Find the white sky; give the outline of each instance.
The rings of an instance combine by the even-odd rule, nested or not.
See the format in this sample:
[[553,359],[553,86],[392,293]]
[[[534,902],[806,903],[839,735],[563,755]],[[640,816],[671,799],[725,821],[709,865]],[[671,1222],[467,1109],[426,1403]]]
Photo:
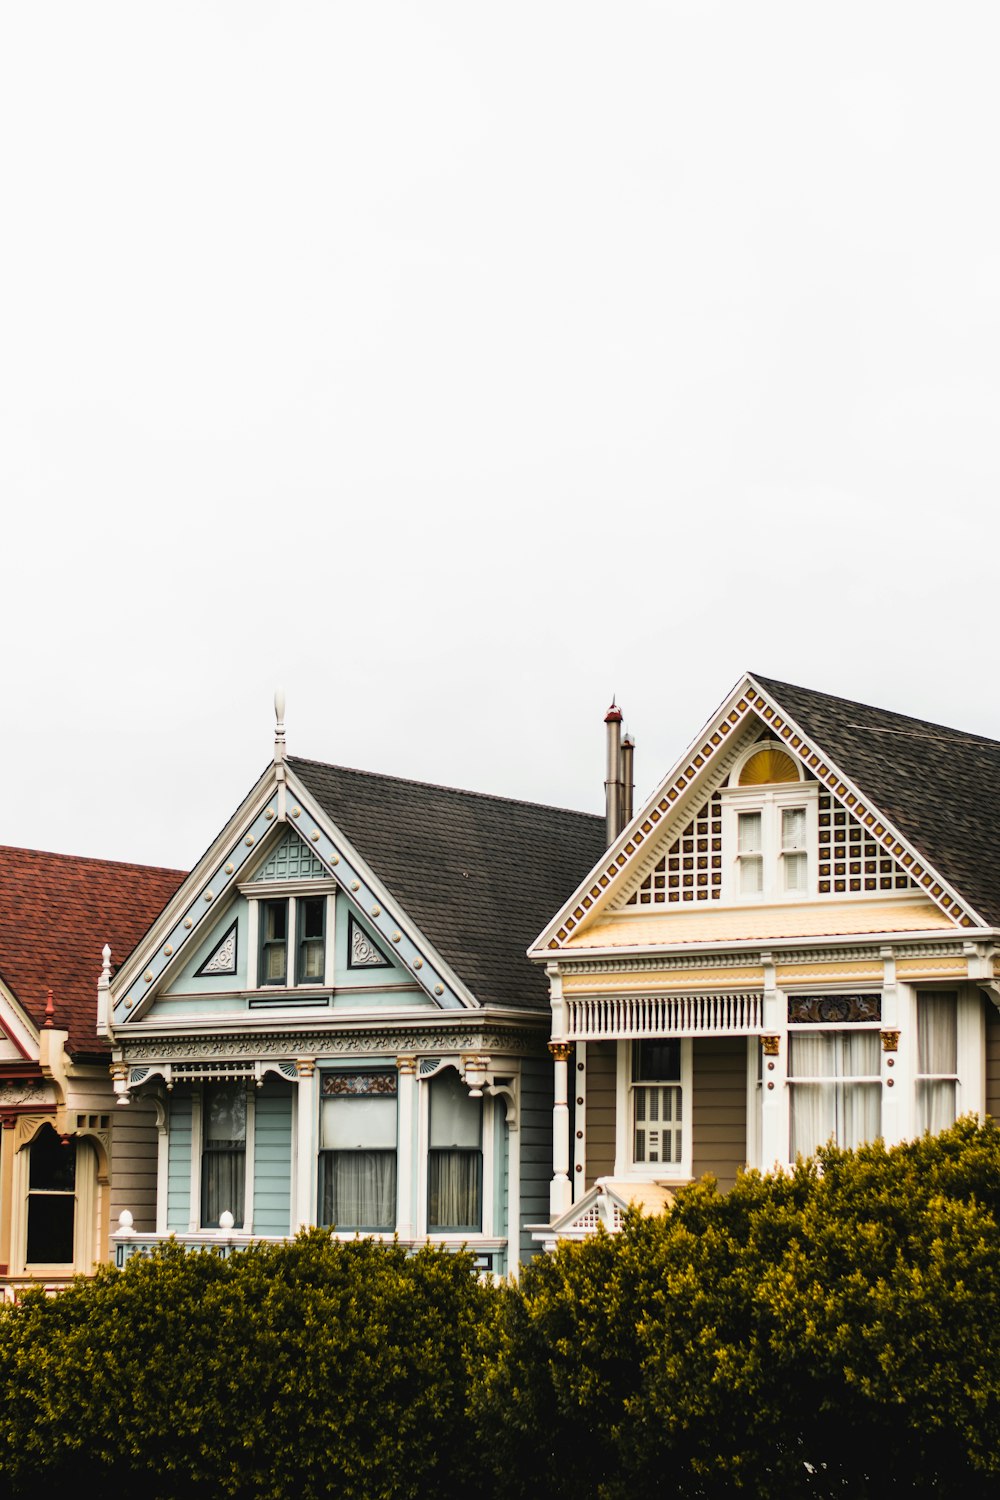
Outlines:
[[195,860],[271,756],[274,685],[284,684],[292,754],[600,811],[605,708],[615,692],[637,741],[637,792],[648,793],[745,667],[1000,737],[994,670],[1000,359],[997,4],[845,3],[438,3],[8,2],[0,13],[0,468],[5,806],[0,842],[184,866]]

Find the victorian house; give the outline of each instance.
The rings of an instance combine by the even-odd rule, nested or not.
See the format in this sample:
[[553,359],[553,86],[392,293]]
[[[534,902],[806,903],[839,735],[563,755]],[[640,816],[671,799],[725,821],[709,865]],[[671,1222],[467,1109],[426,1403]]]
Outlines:
[[109,961],[100,980],[98,1029],[112,1044],[117,1111],[145,1143],[156,1194],[125,1201],[114,1240],[118,1262],[171,1234],[189,1245],[235,1246],[321,1224],[339,1235],[397,1236],[402,1243],[469,1244],[483,1269],[506,1272],[538,1248],[524,1226],[547,1213],[551,1157],[552,1083],[546,977],[525,958],[530,938],[592,866],[604,845],[603,819],[287,757],[279,704],[274,760],[132,952],[114,972]]
[[156,1185],[142,1129],[115,1107],[109,1071],[110,1046],[96,1034],[93,989],[102,964],[101,944],[109,941],[124,957],[172,895],[183,877],[181,872],[5,847],[0,858],[0,1297],[13,1298],[21,1286],[62,1286],[74,1273],[89,1272],[110,1254],[110,1231],[125,1203],[151,1213]]
[[619,713],[609,713],[608,848],[532,946],[531,955],[548,977],[555,1065],[553,1172],[548,1219],[535,1227],[542,1243],[616,1224],[629,1202],[654,1209],[669,1201],[671,1188],[710,1172],[726,1187],[745,1164],[765,1169],[788,1165],[830,1139],[847,1147],[881,1136],[891,1142],[941,1128],[966,1111],[1000,1113],[1000,882],[995,867],[996,821],[1000,807],[1000,743],[751,674],[741,680],[634,818],[623,804]]

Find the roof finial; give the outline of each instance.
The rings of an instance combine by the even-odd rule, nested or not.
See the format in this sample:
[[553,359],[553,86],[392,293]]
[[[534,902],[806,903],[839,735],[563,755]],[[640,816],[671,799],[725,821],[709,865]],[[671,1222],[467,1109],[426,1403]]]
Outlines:
[[44,1028],[48,1029],[54,1027],[54,1013],[53,992],[50,987],[47,991],[47,996],[45,1008],[45,1015]]
[[279,688],[275,690],[274,705],[276,721],[274,755],[275,762],[283,761],[285,757],[285,727],[284,723],[285,705],[285,695],[283,689]]

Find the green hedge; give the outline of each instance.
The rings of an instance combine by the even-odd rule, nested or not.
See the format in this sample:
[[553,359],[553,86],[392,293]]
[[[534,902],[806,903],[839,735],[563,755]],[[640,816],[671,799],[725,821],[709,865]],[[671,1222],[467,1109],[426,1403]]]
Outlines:
[[1000,1490],[1000,1131],[966,1121],[944,1134],[895,1148],[829,1149],[788,1176],[745,1175],[724,1197],[707,1181],[683,1192],[667,1218],[630,1217],[619,1236],[601,1234],[532,1263],[519,1287],[481,1283],[469,1256],[333,1240],[322,1231],[225,1258],[170,1246],[48,1299],[38,1293],[0,1311],[0,1484],[10,1496],[37,1495],[43,1483],[139,1484],[145,1496],[364,1497],[559,1497],[642,1500],[647,1496],[873,1497],[886,1491],[984,1498]]

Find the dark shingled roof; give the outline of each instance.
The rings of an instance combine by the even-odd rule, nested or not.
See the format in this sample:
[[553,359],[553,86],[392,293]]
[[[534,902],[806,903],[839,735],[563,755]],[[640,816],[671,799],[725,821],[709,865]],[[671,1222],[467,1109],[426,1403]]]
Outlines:
[[1000,824],[1000,742],[763,677],[754,672],[753,679],[801,729],[908,839],[926,860],[989,924],[1000,926],[1000,880],[994,868],[997,829]]
[[101,969],[103,944],[110,943],[113,963],[125,958],[180,886],[185,874],[179,871],[18,848],[0,847],[0,976],[38,1028],[44,1025],[47,989],[53,989],[54,1025],[69,1032],[68,1047],[73,1054],[94,1054],[108,1050],[108,1044],[97,1036],[97,982]]
[[603,817],[332,766],[295,757],[288,760],[289,767],[358,850],[407,913],[481,1003],[547,1009],[548,993],[544,972],[527,960],[525,951],[605,851]]

